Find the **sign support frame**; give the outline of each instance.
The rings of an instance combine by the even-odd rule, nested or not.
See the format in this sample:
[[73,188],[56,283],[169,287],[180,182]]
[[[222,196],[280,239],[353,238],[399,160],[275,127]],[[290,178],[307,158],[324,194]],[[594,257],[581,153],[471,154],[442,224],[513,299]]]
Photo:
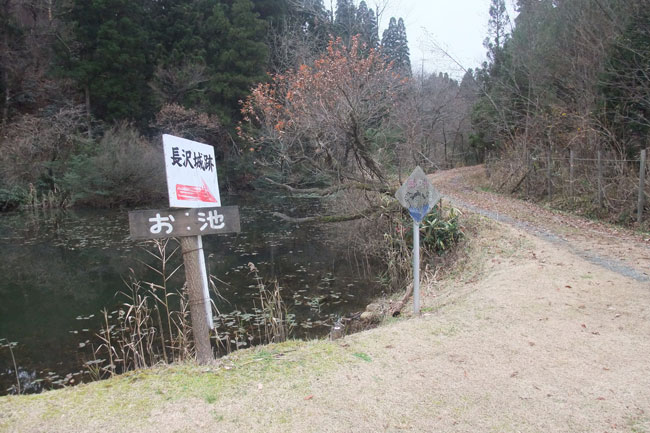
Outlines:
[[421,221],[425,218],[426,214],[440,201],[441,196],[419,166],[417,166],[406,180],[397,191],[395,195],[402,206],[408,209],[413,221],[413,293],[414,305],[413,309],[414,315],[420,315],[420,234],[419,230]]
[[419,227],[420,223],[413,219],[413,275],[414,279],[413,286],[414,310],[415,315],[420,315],[420,236]]

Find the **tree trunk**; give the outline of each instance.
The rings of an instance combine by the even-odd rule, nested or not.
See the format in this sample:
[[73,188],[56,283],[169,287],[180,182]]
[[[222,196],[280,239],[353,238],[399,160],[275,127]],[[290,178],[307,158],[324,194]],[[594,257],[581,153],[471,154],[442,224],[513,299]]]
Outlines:
[[4,129],[5,126],[8,120],[8,116],[9,108],[11,97],[10,89],[8,84],[5,79],[5,94],[3,107],[2,112],[2,116],[0,122],[0,129]]
[[[8,120],[9,107],[11,98],[11,91],[6,66],[0,65],[0,71],[2,74],[1,78],[5,91],[2,113],[0,120],[0,129],[4,129],[5,126]],[[9,48],[8,34],[6,29],[3,36],[3,41],[5,49],[8,50]],[[6,64],[7,60],[3,58],[0,58],[1,62]],[[9,8],[5,4],[5,9]]]

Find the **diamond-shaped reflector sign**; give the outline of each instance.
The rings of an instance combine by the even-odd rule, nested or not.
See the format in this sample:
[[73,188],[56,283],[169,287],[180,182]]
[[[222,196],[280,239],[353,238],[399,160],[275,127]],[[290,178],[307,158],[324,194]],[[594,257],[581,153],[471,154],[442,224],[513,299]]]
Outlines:
[[414,170],[409,177],[396,192],[395,196],[402,205],[409,210],[410,215],[418,224],[440,199],[441,195],[434,187],[420,167],[418,165]]

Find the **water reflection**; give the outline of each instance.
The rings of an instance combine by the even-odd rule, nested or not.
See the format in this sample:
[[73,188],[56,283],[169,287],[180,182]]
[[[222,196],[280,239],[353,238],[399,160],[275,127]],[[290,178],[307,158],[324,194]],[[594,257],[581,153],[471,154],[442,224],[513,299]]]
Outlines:
[[[123,281],[132,270],[142,280],[155,282],[157,276],[146,267],[155,265],[155,260],[141,248],[148,245],[129,240],[127,211],[79,211],[0,214],[0,337],[20,343],[13,349],[20,375],[26,381],[23,390],[35,393],[43,387],[53,387],[85,381],[80,367],[92,359],[94,335],[99,327],[99,311],[105,307],[111,312],[117,304],[116,293],[126,288]],[[240,206],[242,232],[238,234],[204,237],[207,266],[222,297],[212,297],[225,320],[238,314],[250,314],[254,308],[252,301],[258,294],[256,283],[249,273],[248,262],[254,263],[265,281],[279,280],[287,304],[296,318],[298,337],[310,338],[326,334],[337,317],[362,309],[368,298],[377,295],[371,282],[360,277],[346,243],[331,241],[339,235],[331,227],[297,226],[270,217],[272,211],[308,214],[318,211],[316,202],[304,199],[291,201],[285,198],[273,201],[260,197],[227,201]],[[8,350],[0,348],[0,394],[15,391],[15,374]],[[182,286],[182,271],[169,284],[177,288]]]

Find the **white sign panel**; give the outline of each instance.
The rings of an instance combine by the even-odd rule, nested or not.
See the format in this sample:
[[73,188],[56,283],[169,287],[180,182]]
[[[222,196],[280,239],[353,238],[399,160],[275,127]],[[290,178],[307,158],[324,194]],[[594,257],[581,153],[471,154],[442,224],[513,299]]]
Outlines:
[[189,208],[221,206],[214,150],[212,146],[165,134],[163,138],[163,143],[168,190],[170,207],[175,208]]

